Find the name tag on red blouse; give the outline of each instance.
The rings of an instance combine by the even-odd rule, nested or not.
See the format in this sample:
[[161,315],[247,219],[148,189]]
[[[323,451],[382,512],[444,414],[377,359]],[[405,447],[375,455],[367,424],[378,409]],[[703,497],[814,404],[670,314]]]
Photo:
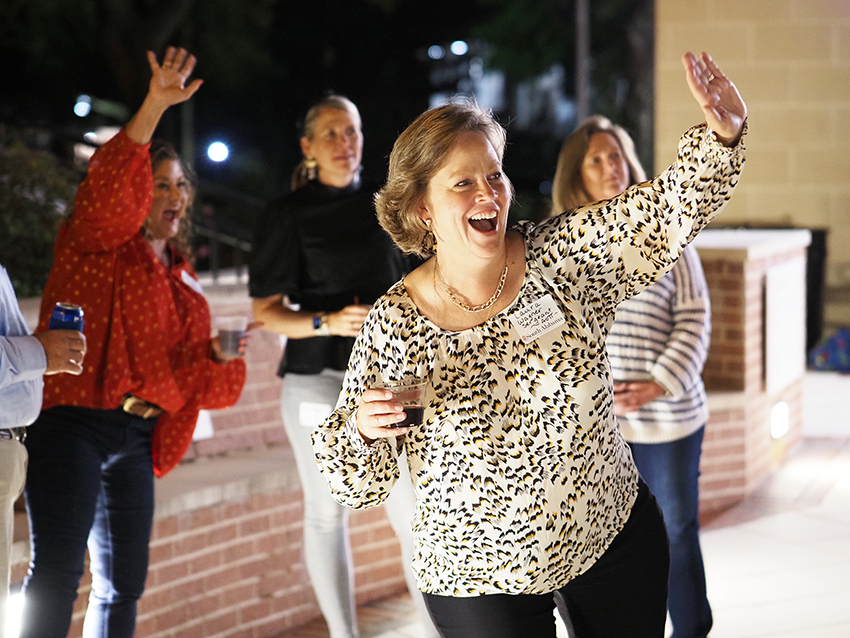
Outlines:
[[191,276],[188,271],[182,269],[181,274],[181,278],[184,283],[197,293],[202,295],[203,291],[201,285],[198,280]]
[[513,312],[510,316],[510,320],[524,343],[528,343],[557,327],[564,324],[565,319],[551,295],[548,294],[528,305]]

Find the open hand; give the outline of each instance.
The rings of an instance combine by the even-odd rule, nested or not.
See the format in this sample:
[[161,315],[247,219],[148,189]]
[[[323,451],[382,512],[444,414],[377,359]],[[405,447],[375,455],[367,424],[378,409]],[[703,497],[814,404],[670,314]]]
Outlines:
[[186,101],[199,89],[203,82],[197,79],[187,86],[185,84],[195,67],[196,58],[182,48],[168,47],[160,67],[153,52],[148,51],[147,55],[152,73],[148,92],[140,108],[123,128],[130,139],[140,145],[149,143],[162,115],[170,106]]
[[689,52],[683,56],[682,61],[686,71],[687,82],[693,96],[702,109],[708,125],[715,134],[720,142],[727,146],[733,146],[737,143],[747,116],[747,108],[736,87],[723,73],[708,53],[702,52],[700,58]]
[[186,101],[199,89],[203,81],[198,78],[186,87],[185,84],[195,67],[197,61],[195,57],[182,48],[178,49],[172,46],[166,50],[161,67],[157,62],[155,54],[148,50],[147,55],[152,73],[148,94],[166,107]]

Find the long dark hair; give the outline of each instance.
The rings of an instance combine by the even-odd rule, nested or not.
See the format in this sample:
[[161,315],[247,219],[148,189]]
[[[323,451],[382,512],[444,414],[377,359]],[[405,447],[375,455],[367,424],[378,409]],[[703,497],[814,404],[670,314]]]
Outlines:
[[[191,246],[192,206],[194,200],[196,179],[191,167],[183,161],[172,144],[160,139],[153,139],[149,151],[151,163],[151,171],[155,171],[161,162],[170,160],[179,162],[189,186],[188,193],[188,200],[186,209],[180,221],[178,233],[167,241],[172,246],[188,260],[193,261],[193,251]],[[141,228],[147,232],[147,219]]]

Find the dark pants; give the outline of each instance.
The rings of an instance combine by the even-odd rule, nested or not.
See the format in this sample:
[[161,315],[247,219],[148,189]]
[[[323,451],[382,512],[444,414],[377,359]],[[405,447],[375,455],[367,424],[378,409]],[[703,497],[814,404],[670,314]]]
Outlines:
[[44,411],[30,428],[26,443],[30,458],[25,492],[30,528],[32,555],[29,572],[24,582],[25,603],[20,638],[64,638],[69,630],[75,598],[84,569],[85,550],[88,543],[93,584],[83,631],[85,637],[132,638],[135,627],[137,602],[143,593],[148,566],[148,548],[153,520],[154,496],[151,448],[151,433],[156,420],[145,420],[120,411],[60,406]]
[[670,567],[668,607],[673,629],[673,638],[705,638],[712,626],[712,614],[707,598],[704,568],[699,538],[699,468],[704,426],[686,438],[658,444],[630,444],[634,460],[642,476],[655,496],[663,513],[670,544]]
[[[667,578],[669,566],[668,546],[663,521],[655,499],[642,481],[638,497],[628,521],[607,550],[590,569],[557,591],[568,608],[575,635],[581,638],[663,638],[666,618]],[[554,592],[540,595],[519,595],[499,594],[465,598],[425,594],[426,603],[438,629],[445,638],[552,638],[556,637]]]

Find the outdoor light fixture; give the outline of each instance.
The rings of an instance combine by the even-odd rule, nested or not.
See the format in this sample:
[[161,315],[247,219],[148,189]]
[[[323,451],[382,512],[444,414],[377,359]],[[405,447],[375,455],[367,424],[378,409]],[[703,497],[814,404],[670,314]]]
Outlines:
[[436,60],[443,59],[445,55],[445,51],[443,47],[439,45],[433,45],[428,48],[428,55],[430,59]]
[[461,56],[466,54],[469,49],[468,45],[465,41],[461,40],[457,40],[452,43],[450,47],[451,52],[457,56]]
[[92,108],[91,97],[82,93],[77,98],[74,108],[74,113],[79,117],[86,117],[90,113]]
[[789,405],[785,402],[778,402],[771,408],[770,425],[770,431],[772,439],[778,439],[785,435],[789,429]]
[[20,621],[24,602],[23,597],[23,592],[19,592],[9,595],[6,601],[6,634],[7,638],[17,638],[20,630]]
[[215,162],[221,162],[227,159],[229,155],[229,149],[224,143],[217,141],[210,144],[207,151],[207,154],[210,159]]

